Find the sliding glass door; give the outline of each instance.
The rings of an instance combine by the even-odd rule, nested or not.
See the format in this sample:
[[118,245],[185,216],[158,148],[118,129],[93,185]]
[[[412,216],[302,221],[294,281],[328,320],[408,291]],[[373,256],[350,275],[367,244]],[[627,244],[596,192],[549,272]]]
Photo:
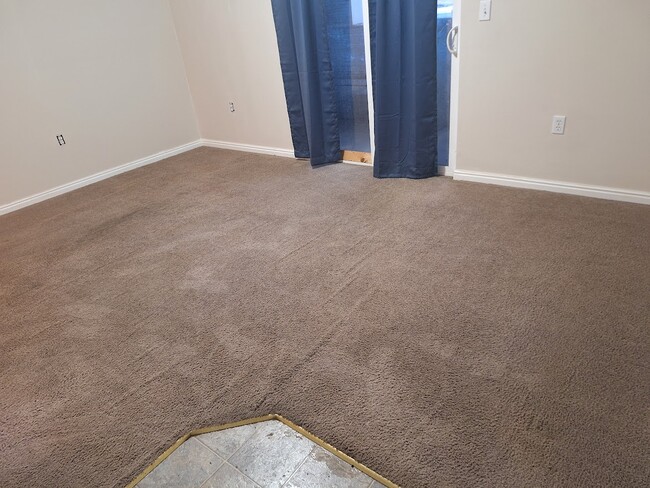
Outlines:
[[364,33],[363,0],[334,0],[324,2],[328,20],[328,32],[331,60],[336,94],[341,148],[343,154],[342,159],[356,161],[370,161],[371,146],[370,141],[368,98]]
[[[343,159],[358,161],[360,157],[370,162],[371,142],[368,96],[367,62],[364,32],[364,0],[329,0],[325,3],[328,16],[328,30],[331,52],[331,58],[335,81],[337,101],[341,148],[344,154]],[[449,163],[450,141],[450,112],[452,55],[447,48],[447,37],[453,26],[454,4],[459,0],[432,0],[432,8],[437,8],[437,123],[438,147],[437,162],[439,166],[447,167]]]
[[439,166],[448,166],[449,162],[450,111],[451,81],[451,71],[452,55],[447,47],[447,37],[452,28],[454,4],[454,0],[437,0],[437,95],[438,155],[437,162]]
[[[309,159],[313,167],[342,160],[372,163],[375,155],[375,177],[423,177],[451,173],[444,168],[451,163],[451,172],[455,163],[455,123],[457,112],[458,58],[450,52],[459,41],[457,25],[461,0],[428,0],[424,2],[384,2],[380,0],[325,0],[318,2],[295,2],[291,0],[272,0],[295,156]],[[406,167],[413,158],[426,166],[427,172]],[[391,166],[386,175],[380,174],[384,165]],[[371,68],[371,37],[374,64]],[[375,133],[382,135],[375,141]]]

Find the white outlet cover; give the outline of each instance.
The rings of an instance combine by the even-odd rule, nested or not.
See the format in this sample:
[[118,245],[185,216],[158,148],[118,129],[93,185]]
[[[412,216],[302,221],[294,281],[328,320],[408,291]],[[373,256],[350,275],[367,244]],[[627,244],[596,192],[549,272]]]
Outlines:
[[561,115],[553,116],[551,132],[552,134],[563,135],[565,131],[566,116]]

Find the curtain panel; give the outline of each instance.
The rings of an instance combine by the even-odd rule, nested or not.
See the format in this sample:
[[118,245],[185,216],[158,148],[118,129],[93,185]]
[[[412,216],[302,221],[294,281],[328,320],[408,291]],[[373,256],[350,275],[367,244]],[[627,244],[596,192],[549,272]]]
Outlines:
[[323,0],[271,0],[279,49],[281,66],[295,155],[299,158],[309,158],[313,167],[340,161],[340,141],[337,114],[337,105],[327,29],[327,17]]
[[387,177],[425,178],[437,174],[437,154],[436,39],[437,5],[436,0],[369,0],[371,56],[373,80],[375,136],[374,176],[382,178]]

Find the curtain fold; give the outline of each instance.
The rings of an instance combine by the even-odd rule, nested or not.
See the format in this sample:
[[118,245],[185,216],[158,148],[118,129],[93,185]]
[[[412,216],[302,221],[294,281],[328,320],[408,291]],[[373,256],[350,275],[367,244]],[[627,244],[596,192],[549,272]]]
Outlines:
[[327,30],[327,18],[323,2],[327,0],[272,0],[272,4],[288,111],[295,154],[299,158],[309,158],[313,166],[340,161],[340,142],[334,80],[330,55]]
[[374,177],[426,178],[437,174],[437,150],[436,47],[436,36],[437,4],[435,0],[369,0],[371,55],[373,82],[375,134]]

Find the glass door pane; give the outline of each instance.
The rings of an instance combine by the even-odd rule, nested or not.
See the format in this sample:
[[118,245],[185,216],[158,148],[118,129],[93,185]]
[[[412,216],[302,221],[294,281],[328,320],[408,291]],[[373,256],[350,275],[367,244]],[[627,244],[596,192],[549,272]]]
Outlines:
[[342,150],[370,153],[370,143],[365,51],[363,18],[362,11],[362,0],[329,0],[324,3],[328,19],[328,30],[331,60],[333,70],[337,101],[340,136]]
[[438,137],[438,164],[446,167],[449,163],[449,127],[450,105],[451,69],[451,55],[448,50],[446,44],[447,33],[452,29],[453,5],[455,0],[437,0],[437,107]]

